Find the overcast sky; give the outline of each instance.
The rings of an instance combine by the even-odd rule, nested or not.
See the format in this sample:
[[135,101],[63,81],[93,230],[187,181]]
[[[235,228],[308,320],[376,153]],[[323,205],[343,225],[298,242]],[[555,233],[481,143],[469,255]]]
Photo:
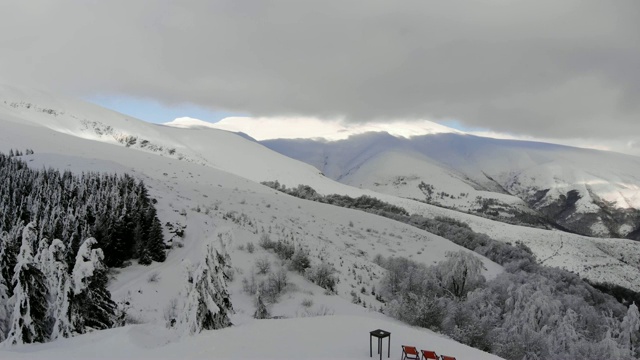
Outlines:
[[426,119],[461,123],[465,127],[539,138],[575,139],[640,147],[640,0],[568,0],[378,1],[374,0],[270,1],[198,1],[128,0],[38,1],[0,1],[0,82],[34,87],[86,98],[139,98],[169,107],[190,106],[216,112],[261,116],[299,116],[327,118],[356,122]]

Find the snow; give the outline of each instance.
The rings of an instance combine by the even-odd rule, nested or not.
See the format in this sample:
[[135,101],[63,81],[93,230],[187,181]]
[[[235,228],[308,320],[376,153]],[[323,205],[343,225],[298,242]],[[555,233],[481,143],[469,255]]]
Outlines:
[[[431,350],[463,360],[469,359],[492,360],[500,358],[460,344],[424,329],[413,328],[379,316],[357,316],[341,315],[320,317],[274,320],[257,320],[250,324],[213,331],[207,331],[198,336],[178,340],[172,331],[148,325],[137,325],[102,331],[70,339],[65,339],[46,344],[39,344],[0,352],[3,359],[173,359],[181,358],[206,359],[220,359],[369,359],[369,332],[380,328],[391,332],[391,355],[395,358],[401,356],[401,345],[413,345],[420,349]],[[388,339],[383,340],[383,352],[387,353]],[[377,344],[374,338],[373,345],[374,358],[376,358]]]
[[[22,157],[33,168],[51,167],[75,172],[92,171],[127,172],[144,181],[151,196],[157,200],[158,215],[162,222],[186,225],[184,238],[173,238],[174,246],[165,262],[144,266],[134,264],[123,269],[112,269],[109,288],[115,301],[129,303],[129,321],[143,324],[84,335],[47,344],[8,348],[0,352],[0,358],[139,358],[209,357],[213,355],[234,358],[304,356],[311,358],[366,358],[366,333],[379,327],[393,331],[392,350],[398,354],[400,341],[412,341],[418,346],[443,345],[440,351],[464,358],[496,358],[420,329],[412,329],[375,312],[381,305],[370,292],[385,271],[371,261],[376,254],[403,256],[430,265],[442,260],[447,252],[461,250],[459,246],[427,232],[371,214],[297,199],[261,185],[257,181],[277,180],[290,186],[309,184],[324,193],[341,193],[356,196],[377,193],[357,189],[328,179],[311,166],[269,150],[255,141],[229,132],[212,129],[181,129],[150,124],[88,104],[28,90],[0,89],[0,150],[32,148],[36,153]],[[236,326],[177,341],[177,334],[165,329],[165,312],[184,286],[183,262],[200,263],[203,258],[202,245],[214,240],[222,233],[232,233],[233,241],[227,246],[236,276],[229,288],[236,313],[231,320]],[[252,297],[242,291],[242,278],[249,275],[257,258],[267,257],[276,269],[280,259],[258,246],[253,254],[239,248],[250,243],[257,244],[263,231],[275,240],[287,238],[310,253],[312,264],[327,263],[335,267],[339,278],[336,295],[325,295],[324,290],[290,271],[290,288],[270,310],[272,314],[286,319],[257,321],[251,316],[255,310]],[[477,254],[471,253],[484,263],[486,277],[493,278],[503,270],[500,266]],[[366,293],[360,295],[370,308],[351,304],[351,291],[366,287]],[[136,137],[138,141],[128,146],[117,139],[128,136]],[[255,342],[258,346],[239,353],[238,348]],[[333,346],[327,346],[321,336],[336,340]],[[405,203],[403,199],[384,195],[384,199]],[[156,147],[139,146],[143,138]],[[294,339],[293,352],[285,351],[293,345],[284,339]],[[307,298],[312,300],[312,306],[301,305]]]
[[460,131],[426,120],[384,122],[350,123],[340,119],[323,119],[303,117],[227,117],[215,123],[211,123],[183,116],[163,125],[184,128],[210,128],[245,133],[258,140],[283,138],[288,139],[316,138],[331,141],[347,139],[349,136],[371,132],[382,132],[407,138],[420,135],[443,133],[461,133]]

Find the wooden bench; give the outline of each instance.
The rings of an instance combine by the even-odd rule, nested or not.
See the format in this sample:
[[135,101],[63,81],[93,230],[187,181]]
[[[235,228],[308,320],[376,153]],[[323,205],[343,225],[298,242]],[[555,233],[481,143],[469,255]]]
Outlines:
[[441,358],[441,360],[456,360],[456,358],[455,357],[442,355]]

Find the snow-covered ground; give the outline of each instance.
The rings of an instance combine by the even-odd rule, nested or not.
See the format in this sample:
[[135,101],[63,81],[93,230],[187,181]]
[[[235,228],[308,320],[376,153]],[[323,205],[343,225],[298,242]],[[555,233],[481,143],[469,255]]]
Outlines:
[[[208,331],[192,338],[176,339],[172,331],[151,325],[136,325],[113,329],[46,344],[31,345],[7,351],[0,351],[2,359],[211,359],[369,359],[369,332],[380,328],[391,332],[391,359],[398,359],[401,355],[401,345],[412,345],[419,349],[432,350],[439,354],[454,356],[460,360],[496,360],[501,358],[460,344],[424,329],[412,328],[381,316],[335,315],[331,316],[270,320],[258,320],[251,323],[215,331]],[[383,341],[383,360],[388,358],[388,338]],[[378,358],[376,338],[373,339],[373,359]]]
[[[317,169],[269,150],[254,141],[225,131],[180,129],[150,124],[88,104],[32,91],[4,87],[0,91],[0,151],[33,149],[35,154],[22,157],[33,168],[50,167],[77,172],[92,171],[127,172],[145,181],[151,196],[157,200],[158,215],[163,223],[186,225],[184,238],[176,238],[166,261],[148,266],[135,265],[113,271],[110,287],[115,301],[129,301],[129,321],[138,324],[46,344],[3,349],[0,358],[175,358],[179,357],[264,358],[367,358],[367,332],[379,328],[392,331],[392,352],[399,357],[399,345],[406,343],[467,359],[491,359],[495,357],[459,344],[422,329],[414,329],[386,317],[377,311],[381,305],[372,293],[384,271],[371,261],[376,254],[405,256],[426,264],[433,264],[443,259],[447,251],[462,250],[459,246],[427,232],[371,214],[297,199],[261,185],[258,181],[277,180],[287,185],[308,184],[325,193],[341,193],[355,196],[374,193],[353,188],[323,177]],[[227,247],[236,274],[229,285],[236,314],[232,316],[233,328],[207,332],[193,338],[177,340],[174,332],[165,329],[165,312],[184,285],[184,261],[202,261],[204,245],[217,240],[219,234],[232,238]],[[257,259],[268,258],[273,270],[282,266],[275,255],[257,246],[253,254],[246,250],[249,243],[257,244],[263,232],[273,240],[286,239],[309,251],[312,264],[328,263],[336,267],[338,279],[337,296],[331,295],[294,272],[289,272],[290,287],[271,308],[272,315],[284,318],[276,320],[253,320],[253,297],[242,291],[242,279],[250,275]],[[500,266],[476,254],[486,266],[485,276],[492,278],[502,271]],[[406,200],[386,195],[385,199],[405,204]],[[362,303],[357,306],[351,302],[354,291]],[[414,206],[425,209],[421,203],[411,202]]]

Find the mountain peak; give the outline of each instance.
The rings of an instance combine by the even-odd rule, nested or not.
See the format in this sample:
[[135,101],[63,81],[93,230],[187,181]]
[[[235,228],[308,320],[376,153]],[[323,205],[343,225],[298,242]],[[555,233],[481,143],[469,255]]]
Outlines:
[[341,120],[321,120],[316,118],[280,117],[227,117],[216,123],[211,123],[192,118],[182,117],[163,125],[185,128],[201,128],[205,127],[244,133],[258,140],[265,140],[281,138],[288,139],[323,139],[327,141],[343,140],[355,135],[374,132],[385,133],[397,137],[410,138],[416,136],[443,133],[463,133],[455,129],[426,120],[406,121],[400,121],[388,123],[375,122],[363,123],[351,123]]

